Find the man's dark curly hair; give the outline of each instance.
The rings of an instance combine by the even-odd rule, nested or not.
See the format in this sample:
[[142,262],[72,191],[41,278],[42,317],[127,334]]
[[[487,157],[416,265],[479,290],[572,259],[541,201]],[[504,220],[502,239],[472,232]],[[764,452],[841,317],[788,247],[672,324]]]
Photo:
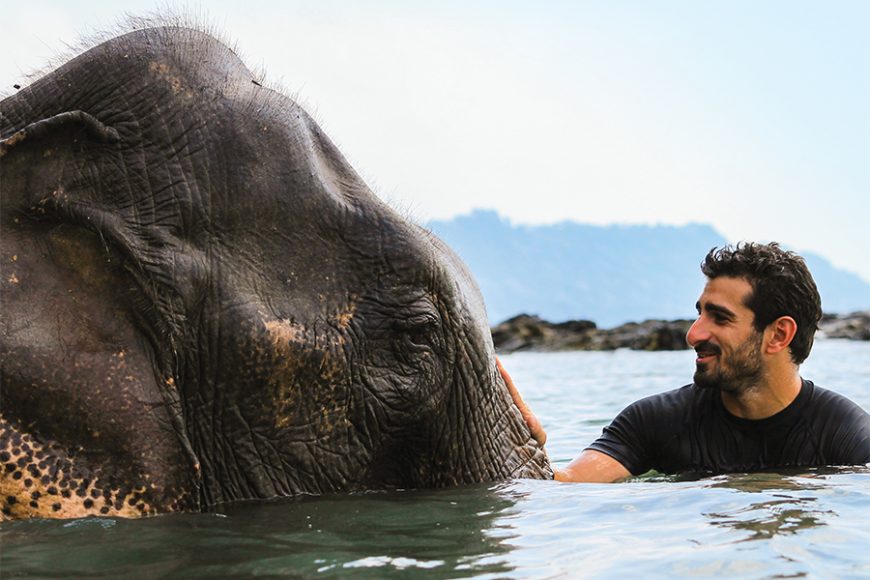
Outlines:
[[818,324],[822,316],[821,299],[815,283],[803,258],[792,252],[784,250],[775,242],[770,244],[748,243],[711,249],[701,266],[702,272],[710,279],[722,276],[747,279],[753,290],[745,299],[745,304],[754,314],[754,327],[759,332],[763,331],[770,323],[782,316],[791,316],[797,323],[796,334],[790,345],[791,358],[797,364],[802,363],[810,353]]

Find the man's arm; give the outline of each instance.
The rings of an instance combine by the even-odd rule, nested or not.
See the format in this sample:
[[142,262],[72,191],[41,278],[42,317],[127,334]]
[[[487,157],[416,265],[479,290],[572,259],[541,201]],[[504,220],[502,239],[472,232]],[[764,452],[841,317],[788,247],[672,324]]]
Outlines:
[[632,475],[620,462],[603,453],[588,448],[563,469],[554,469],[555,478],[557,481],[570,482],[607,483],[620,481]]
[[[616,482],[628,477],[632,474],[618,461],[603,453],[586,449],[563,469],[554,468],[555,480],[565,482],[582,482],[597,483]],[[504,368],[497,357],[496,365],[512,397],[528,426],[532,436],[542,447],[546,441],[547,436],[541,423],[523,400],[511,377]]]

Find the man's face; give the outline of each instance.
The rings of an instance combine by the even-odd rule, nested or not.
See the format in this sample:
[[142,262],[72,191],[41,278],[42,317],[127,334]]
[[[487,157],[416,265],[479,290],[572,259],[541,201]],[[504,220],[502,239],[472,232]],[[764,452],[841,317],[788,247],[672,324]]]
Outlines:
[[694,381],[696,385],[706,388],[717,388],[724,392],[740,394],[758,383],[763,375],[764,363],[761,352],[763,333],[757,332],[753,326],[754,314],[745,304],[747,298],[752,291],[751,285],[744,278],[718,277],[708,281],[697,303],[698,318],[687,333],[687,342],[697,353]]

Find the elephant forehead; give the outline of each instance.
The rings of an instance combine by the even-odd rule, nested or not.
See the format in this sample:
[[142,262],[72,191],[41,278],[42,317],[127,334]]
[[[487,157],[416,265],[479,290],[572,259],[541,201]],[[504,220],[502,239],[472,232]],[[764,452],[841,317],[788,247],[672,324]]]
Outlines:
[[303,326],[285,319],[283,320],[271,320],[265,322],[265,326],[270,339],[272,343],[276,348],[280,348],[292,342],[300,342],[304,340],[305,330]]
[[318,369],[321,375],[334,378],[341,371],[336,364],[336,354],[343,351],[347,343],[346,326],[342,327],[338,318],[342,315],[336,314],[324,324],[311,324],[307,326],[287,319],[263,320],[267,348],[273,359],[278,361],[277,367],[293,371],[310,364],[312,355],[319,359]]
[[299,358],[301,353],[314,350],[328,353],[343,348],[346,342],[346,337],[343,331],[348,325],[342,324],[341,317],[351,315],[345,312],[334,314],[320,330],[286,319],[274,319],[264,321],[266,336],[274,354],[286,362],[295,358]]

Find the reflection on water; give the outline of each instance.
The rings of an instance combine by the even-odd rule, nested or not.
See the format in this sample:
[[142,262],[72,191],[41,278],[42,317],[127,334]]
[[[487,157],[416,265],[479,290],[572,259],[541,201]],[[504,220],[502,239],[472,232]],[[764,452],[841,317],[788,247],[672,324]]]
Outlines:
[[[275,539],[278,552],[292,551],[302,555],[293,562],[293,569],[323,573],[344,569],[353,570],[355,576],[384,577],[386,572],[413,570],[415,577],[441,577],[447,569],[455,576],[486,572],[498,574],[510,571],[499,556],[509,549],[492,530],[497,529],[496,518],[510,516],[515,503],[511,494],[499,494],[495,488],[480,486],[438,492],[426,491],[389,492],[276,503],[270,506],[236,507],[224,513],[245,528],[244,533]],[[309,559],[312,552],[319,553],[316,559]]]
[[[804,499],[795,498],[754,503],[731,514],[706,514],[711,520],[711,524],[750,532],[750,536],[741,541],[768,539],[778,534],[791,534],[796,533],[802,529],[807,529],[825,525],[821,517],[822,513],[812,511],[815,503],[814,498]],[[828,510],[827,514],[831,515],[834,513]]]
[[731,489],[743,493],[764,496],[760,501],[750,499],[749,503],[741,505],[734,510],[704,514],[713,525],[729,528],[739,532],[747,532],[746,537],[737,541],[749,541],[769,539],[777,535],[794,534],[804,529],[809,529],[826,525],[824,515],[835,517],[834,512],[822,509],[818,503],[818,497],[812,492],[823,487],[806,478],[790,478],[772,474],[758,474],[723,478],[710,486],[716,488]]
[[822,477],[830,474],[856,472],[855,469],[826,469],[812,469],[810,474],[803,470],[802,475],[791,476],[776,473],[736,474],[714,479],[711,488],[729,489],[744,493],[765,496],[761,501],[754,500],[731,511],[704,514],[712,524],[747,533],[746,537],[737,541],[749,541],[769,539],[777,535],[795,534],[801,531],[828,525],[828,521],[838,517],[835,512],[824,507],[819,498],[831,484]]
[[484,574],[503,576],[513,569],[501,556],[512,548],[505,541],[516,535],[509,525],[499,524],[499,518],[510,519],[520,491],[500,491],[500,487],[481,486],[451,490],[391,492],[307,498],[262,504],[237,505],[212,515],[172,515],[137,521],[94,518],[64,522],[18,522],[0,528],[0,539],[3,543],[2,567],[30,575],[51,577],[97,574],[174,578],[270,575],[308,577],[318,574],[352,573],[354,577],[382,578],[412,572],[415,578],[461,577]]

